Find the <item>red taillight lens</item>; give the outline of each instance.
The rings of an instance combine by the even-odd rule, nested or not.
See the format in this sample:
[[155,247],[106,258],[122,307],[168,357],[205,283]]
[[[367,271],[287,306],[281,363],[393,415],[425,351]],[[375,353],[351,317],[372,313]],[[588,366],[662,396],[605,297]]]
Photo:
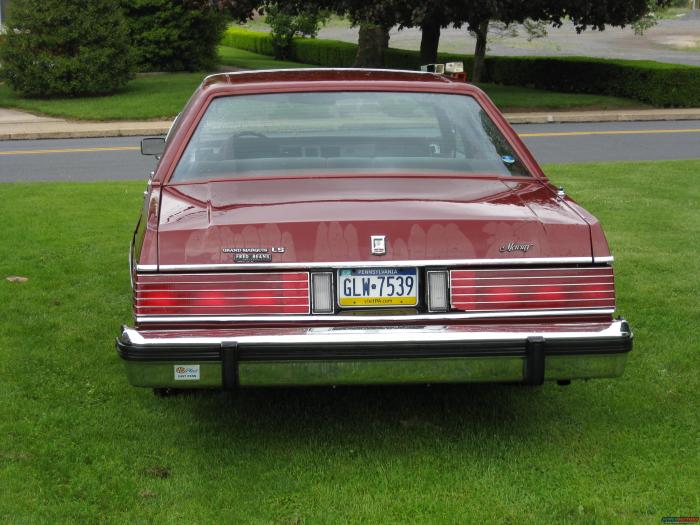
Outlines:
[[159,307],[163,307],[174,306],[178,304],[177,298],[177,294],[171,292],[164,291],[160,292],[154,292],[149,295],[149,304],[153,306]]
[[200,315],[217,316],[271,314],[302,314],[309,313],[309,295],[308,274],[300,272],[288,273],[244,274],[143,274],[136,277],[135,309],[138,316],[161,315],[194,316]]
[[546,268],[482,270],[455,270],[451,272],[451,303],[453,309],[468,311],[546,310],[554,310],[594,308],[614,308],[615,304],[613,273],[611,267],[590,267],[588,268]]

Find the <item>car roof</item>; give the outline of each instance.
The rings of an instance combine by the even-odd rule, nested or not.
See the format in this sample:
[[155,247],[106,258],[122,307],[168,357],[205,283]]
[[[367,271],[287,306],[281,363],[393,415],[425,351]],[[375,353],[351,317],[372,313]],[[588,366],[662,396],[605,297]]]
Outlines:
[[446,76],[427,72],[402,70],[350,68],[302,68],[298,69],[289,69],[242,71],[214,74],[205,78],[202,83],[203,88],[223,85],[280,82],[302,82],[306,83],[335,81],[350,82],[370,82],[377,81],[451,84],[458,83],[464,86],[464,81],[455,81]]

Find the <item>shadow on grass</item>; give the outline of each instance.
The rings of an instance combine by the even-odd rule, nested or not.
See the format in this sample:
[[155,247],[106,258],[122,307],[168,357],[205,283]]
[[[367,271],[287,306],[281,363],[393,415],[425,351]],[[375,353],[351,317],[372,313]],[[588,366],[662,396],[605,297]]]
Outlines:
[[359,444],[375,447],[409,435],[421,443],[416,448],[424,448],[432,442],[436,445],[448,438],[472,439],[482,437],[509,439],[516,435],[526,440],[536,425],[539,433],[550,424],[560,423],[555,416],[549,423],[539,407],[544,388],[562,390],[555,386],[537,387],[503,384],[467,384],[463,385],[286,388],[266,389],[243,389],[233,393],[213,391],[190,391],[171,398],[154,398],[168,410],[189,412],[196,422],[196,431],[253,439],[260,443],[282,440],[302,446],[318,441],[341,447]]

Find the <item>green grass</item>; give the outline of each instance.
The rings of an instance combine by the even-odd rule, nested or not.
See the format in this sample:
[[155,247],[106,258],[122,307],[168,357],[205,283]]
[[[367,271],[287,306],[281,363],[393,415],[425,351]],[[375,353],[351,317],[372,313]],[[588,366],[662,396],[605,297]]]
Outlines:
[[[0,83],[0,107],[10,107],[51,116],[82,120],[140,120],[173,118],[182,108],[189,97],[207,73],[172,73],[138,77],[130,82],[125,90],[112,96],[53,99],[27,99],[21,97],[4,84]],[[612,109],[620,108],[641,107],[640,103],[626,99],[594,95],[559,93],[521,87],[483,84],[482,87],[502,110],[509,111]],[[220,45],[219,50],[221,64],[232,68],[251,69],[275,69],[309,67],[313,65],[287,61],[278,61],[268,56]]]
[[[0,521],[11,523],[100,522],[229,523],[659,523],[662,516],[697,515],[700,508],[698,447],[699,277],[700,190],[696,180],[700,161],[547,166],[550,176],[603,221],[615,254],[620,313],[631,321],[637,339],[623,378],[576,383],[564,388],[551,384],[532,389],[501,385],[382,388],[247,390],[236,397],[216,392],[162,399],[128,385],[112,344],[120,324],[131,322],[126,250],[142,198],[143,182],[0,184],[2,239],[0,246],[0,476]],[[6,282],[6,275],[28,276],[24,284]]]
[[683,15],[687,14],[691,10],[687,7],[668,7],[657,11],[657,17],[661,19],[676,19]]
[[130,81],[125,90],[112,96],[53,99],[28,99],[20,97],[5,84],[0,84],[0,107],[11,107],[52,116],[74,119],[99,120],[139,120],[172,118],[179,112],[207,73],[172,73],[155,75],[143,76]]
[[506,112],[552,110],[566,111],[581,110],[607,110],[649,107],[638,101],[617,97],[588,94],[564,93],[517,86],[510,86],[484,83],[479,85],[502,111]]

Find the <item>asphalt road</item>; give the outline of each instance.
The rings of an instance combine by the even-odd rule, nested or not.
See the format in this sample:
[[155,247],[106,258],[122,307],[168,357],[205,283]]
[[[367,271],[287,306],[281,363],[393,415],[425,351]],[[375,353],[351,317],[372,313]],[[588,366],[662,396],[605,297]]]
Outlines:
[[[518,125],[516,129],[540,163],[594,162],[603,161],[681,159],[700,159],[700,121],[678,121],[674,122],[636,122],[626,123]],[[155,163],[152,157],[143,157],[139,151],[140,137],[18,141],[0,141],[0,182],[21,181],[47,181],[146,180]]]

